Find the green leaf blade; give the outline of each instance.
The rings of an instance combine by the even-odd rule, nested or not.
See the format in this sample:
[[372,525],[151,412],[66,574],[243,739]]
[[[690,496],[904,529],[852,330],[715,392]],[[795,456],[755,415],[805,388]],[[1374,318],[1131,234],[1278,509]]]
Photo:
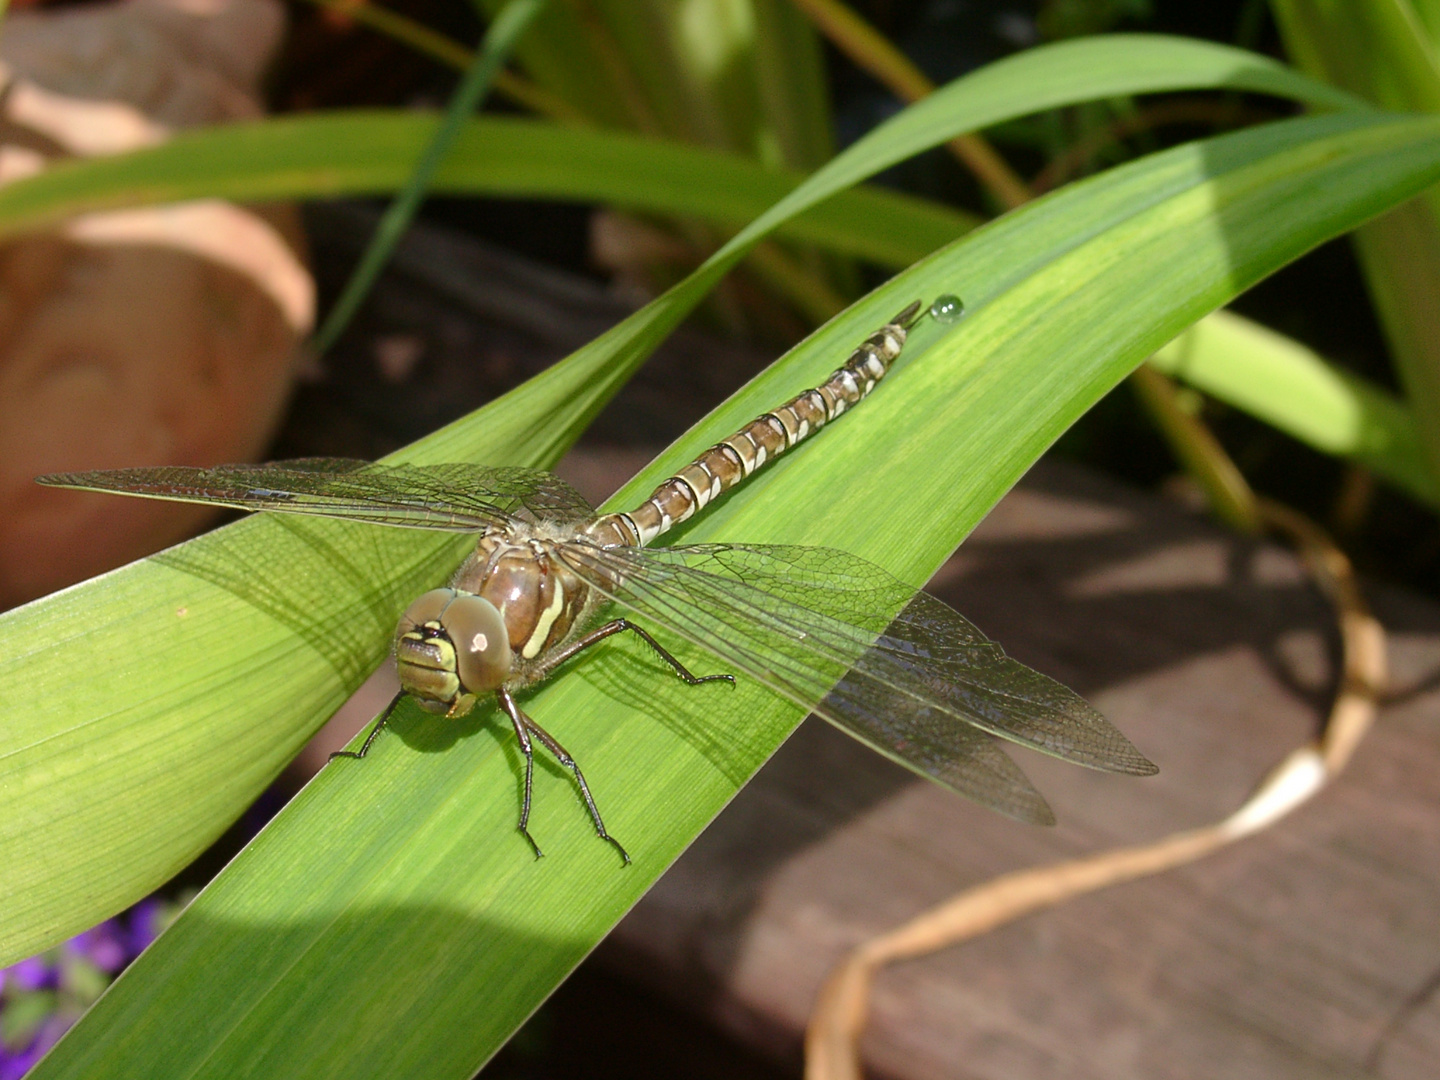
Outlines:
[[[385,194],[401,188],[437,127],[437,117],[412,111],[358,110],[264,120],[186,133],[161,146],[121,156],[63,163],[39,176],[0,188],[0,237],[50,225],[75,214],[201,198],[222,198],[247,201]],[[481,116],[466,123],[450,156],[438,167],[430,190],[443,194],[550,198],[601,202],[646,212],[689,214],[738,229],[802,183],[800,173],[766,169],[738,156],[616,132],[578,130],[526,119]],[[786,228],[785,235],[891,265],[906,265],[975,225],[977,218],[926,201],[875,188],[849,192],[807,213]]]
[[[718,703],[680,690],[618,644],[539,690],[525,706],[556,729],[585,766],[613,828],[637,857],[631,871],[617,871],[613,851],[594,841],[563,776],[544,775],[533,828],[553,858],[536,874],[513,827],[517,778],[512,744],[478,714],[464,726],[403,715],[367,761],[362,783],[331,768],[285,811],[115,988],[38,1070],[42,1075],[218,1075],[244,1055],[241,1027],[264,1015],[273,1062],[298,1074],[368,1075],[371,1062],[351,1043],[318,1060],[311,1028],[340,1029],[339,1012],[295,1012],[276,1003],[298,998],[353,1003],[359,985],[446,1020],[454,1041],[434,1075],[463,1075],[494,1050],[503,1023],[475,1025],[471,997],[412,998],[450,947],[430,921],[413,926],[388,914],[457,906],[484,923],[455,946],[458,967],[493,974],[497,987],[552,987],[771,752],[801,712],[749,686]],[[908,362],[862,413],[780,462],[698,520],[688,538],[787,539],[786,530],[863,553],[910,580],[921,580],[1068,422],[1152,348],[1245,284],[1396,197],[1433,181],[1440,155],[1433,123],[1363,115],[1296,123],[1158,156],[1033,205],[939,255],[841,316],[715,414],[636,483],[644,486],[702,446],[826,374],[853,345],[911,299],[960,290],[973,312],[957,333],[918,333]],[[286,534],[277,522],[253,522],[254,534],[224,532],[215,541],[226,560],[183,564],[216,605],[259,610],[251,639],[232,642],[224,700],[232,711],[345,685],[357,660],[384,647],[345,639],[347,614],[378,622],[428,558],[443,562],[444,548],[419,541],[409,563],[346,554],[355,540],[323,522],[303,539],[317,567],[235,577],[234,569]],[[658,341],[761,234],[833,192],[855,159],[812,179],[689,280],[519,391],[409,449],[407,459],[548,464]],[[184,636],[136,637],[130,652],[94,659],[90,687],[102,699],[138,663],[203,703],[202,666],[167,668],[190,647]],[[52,834],[79,864],[137,887],[174,855],[180,799],[151,828],[147,861],[87,850],[81,832]],[[914,141],[903,125],[881,128],[851,152],[876,166]],[[232,765],[213,753],[167,760],[197,789]],[[432,1071],[391,1010],[366,1031],[415,1050],[408,1072]],[[166,1049],[177,1015],[210,1031],[203,1048]],[[308,705],[286,714],[284,739],[299,739],[324,718]],[[41,672],[12,669],[0,688],[20,701]],[[365,950],[379,921],[394,939],[381,965]],[[74,893],[50,928],[94,911],[90,900]],[[100,626],[104,583],[74,591]],[[221,969],[206,963],[211,951],[236,948],[246,963]],[[6,616],[0,634],[7,647],[33,623]],[[36,935],[34,922],[6,925],[9,948]],[[537,996],[492,1007],[507,1017],[534,1007]],[[326,949],[307,926],[313,912],[323,913]],[[545,930],[517,943],[511,931],[539,920]],[[65,730],[74,717],[51,713],[46,730]],[[64,806],[69,788],[45,789],[51,806]],[[0,758],[0,791],[19,781]],[[213,1028],[199,1019],[213,1009],[232,1020]],[[124,798],[123,776],[109,777],[111,797]],[[966,104],[952,124],[970,123],[978,112]],[[704,658],[681,649],[681,658],[705,671]],[[157,564],[132,567],[141,586]],[[235,947],[230,931],[254,935]]]
[[[1440,349],[1434,333],[1436,295],[1440,293],[1440,195],[1434,190],[1359,229],[1355,239],[1363,270],[1415,422],[1413,429],[1426,455],[1427,487],[1440,483]],[[1440,113],[1440,62],[1426,28],[1429,15],[1408,0],[1382,0],[1356,5],[1317,4],[1311,0],[1276,0],[1273,5],[1286,47],[1304,69],[1386,108]]]
[[[537,691],[524,706],[562,738],[583,764],[613,831],[630,847],[636,865],[622,870],[612,850],[595,840],[564,776],[541,770],[533,830],[549,855],[536,864],[513,829],[518,779],[516,754],[504,728],[481,716],[456,727],[409,711],[363,763],[332,764],[237,860],[36,1071],[36,1076],[226,1076],[249,1070],[259,1053],[266,1075],[369,1076],[377,1065],[404,1075],[467,1076],[656,877],[798,720],[801,711],[754,688],[683,688],[623,645],[595,655]],[[1349,116],[1301,121],[1171,152],[1094,179],[972,234],[842,315],[711,416],[631,487],[624,502],[674,463],[829,371],[848,347],[912,298],[966,292],[970,315],[956,328],[922,325],[892,378],[860,409],[722,500],[686,530],[684,538],[834,544],[863,555],[914,581],[925,576],[1071,420],[1163,341],[1273,267],[1440,176],[1440,121]],[[211,1036],[168,1050],[176,1015],[219,1018]],[[1170,193],[1161,199],[1133,198],[1152,183]],[[704,656],[682,648],[681,660],[706,671]]]

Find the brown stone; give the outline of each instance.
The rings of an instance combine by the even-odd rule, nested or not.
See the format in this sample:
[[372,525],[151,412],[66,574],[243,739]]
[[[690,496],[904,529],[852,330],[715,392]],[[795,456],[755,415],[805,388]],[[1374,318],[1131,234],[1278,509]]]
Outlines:
[[[313,321],[313,285],[302,261],[298,225],[286,208],[250,209],[210,199],[180,205],[88,214],[41,234],[9,238],[0,248],[0,609],[153,551],[186,536],[215,511],[205,507],[112,498],[33,485],[36,474],[92,468],[250,460],[264,451],[284,403],[301,342]],[[0,183],[21,179],[64,157],[115,153],[163,142],[172,128],[260,115],[255,81],[283,26],[283,12],[270,0],[220,0],[201,6],[157,0],[8,15],[0,42]]]

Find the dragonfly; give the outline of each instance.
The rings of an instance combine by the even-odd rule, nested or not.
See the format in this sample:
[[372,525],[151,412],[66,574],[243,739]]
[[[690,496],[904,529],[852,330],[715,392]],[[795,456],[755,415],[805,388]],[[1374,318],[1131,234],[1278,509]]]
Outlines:
[[925,311],[917,300],[866,339],[829,378],[752,421],[661,483],[642,504],[626,512],[599,514],[567,482],[544,470],[463,463],[416,465],[315,458],[256,465],[130,468],[42,476],[40,484],[261,511],[322,516],[388,526],[478,534],[475,547],[446,586],[426,591],[401,615],[392,647],[401,688],[356,750],[331,756],[363,759],[407,695],[426,711],[459,718],[489,695],[509,719],[525,762],[518,828],[538,858],[542,852],[529,830],[536,743],[569,772],[599,837],[630,857],[608,830],[576,758],[517,704],[516,693],[551,677],[570,660],[617,634],[632,633],[684,684],[735,683],[735,674],[696,675],[633,617],[700,647],[728,667],[817,714],[882,754],[961,795],[1027,823],[1053,824],[1052,809],[1000,746],[1007,741],[1096,769],[1139,776],[1158,771],[1115,727],[1068,687],[1016,661],[955,610],[858,556],[826,547],[731,543],[652,546],[655,540],[867,398],[898,358],[911,328],[927,313],[939,319],[959,302],[943,296]]

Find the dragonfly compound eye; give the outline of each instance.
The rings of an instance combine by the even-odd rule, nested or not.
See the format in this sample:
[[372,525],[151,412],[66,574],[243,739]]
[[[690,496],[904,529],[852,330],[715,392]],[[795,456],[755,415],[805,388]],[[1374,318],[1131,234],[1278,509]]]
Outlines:
[[395,647],[398,674],[403,688],[427,711],[456,716],[469,712],[478,693],[497,689],[510,674],[512,655],[503,618],[492,603],[476,595],[449,589],[435,589],[422,595],[404,613],[397,629]]

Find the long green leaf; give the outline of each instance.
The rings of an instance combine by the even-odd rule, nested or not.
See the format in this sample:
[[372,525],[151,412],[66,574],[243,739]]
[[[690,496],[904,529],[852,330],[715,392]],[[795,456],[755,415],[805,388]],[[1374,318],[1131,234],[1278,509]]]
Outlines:
[[[0,189],[0,236],[52,222],[74,213],[185,198],[214,197],[253,199],[386,192],[402,184],[434,130],[435,118],[420,114],[371,111],[290,118],[185,134],[169,144],[122,157],[76,162],[34,179]],[[483,119],[470,122],[454,157],[437,178],[438,189],[451,194],[531,195],[601,201],[649,212],[688,214],[735,227],[752,219],[799,184],[799,175],[766,170],[743,158],[611,132],[577,132],[528,120]],[[877,189],[846,190],[779,228],[787,235],[891,266],[906,266],[973,227],[979,219],[934,204]],[[1341,104],[1332,91],[1296,80],[1247,55],[1185,43],[1162,59],[1177,78],[1285,92],[1321,106]],[[1414,427],[1399,412],[1367,410],[1373,443],[1408,447]],[[1278,352],[1278,370],[1266,371],[1270,350],[1246,351],[1257,384],[1290,379],[1296,369]],[[1413,273],[1413,260],[1403,288],[1425,294],[1427,275]],[[1101,68],[1128,70],[1108,52],[1095,58]],[[1392,463],[1410,471],[1412,463],[1375,462],[1374,467],[1395,479]],[[1393,417],[1405,428],[1383,434],[1375,427]],[[1396,481],[1419,495],[1412,470]],[[1285,429],[1304,439],[1307,426],[1284,421]],[[1268,407],[1294,417],[1283,397]],[[1247,397],[1265,417],[1265,402]],[[1077,95],[1101,90],[1076,84]]]
[[[36,178],[0,189],[0,237],[77,213],[186,198],[224,197],[244,200],[387,192],[402,184],[438,122],[424,114],[368,111],[282,119],[190,133],[162,146],[121,157],[75,162]],[[437,189],[450,194],[529,195],[603,201],[647,212],[687,214],[734,227],[749,221],[799,185],[799,175],[766,170],[743,158],[601,130],[578,132],[528,120],[487,118],[471,121],[452,160],[437,176]],[[895,267],[908,265],[975,226],[977,217],[873,187],[842,192],[779,228],[786,235]],[[1321,105],[1337,104],[1328,93],[1302,83],[1282,87],[1273,70],[1261,63],[1244,81],[1253,88],[1283,89]],[[1176,64],[1202,84],[1206,77],[1222,83],[1240,63],[1230,51],[1207,57],[1208,71]],[[1259,383],[1287,380],[1295,371],[1278,352],[1279,370],[1266,372],[1269,349],[1246,352]],[[1393,417],[1409,427],[1371,438],[1396,447],[1409,445],[1414,427],[1397,412],[1367,410],[1371,428]],[[1416,495],[1426,488],[1409,471],[1396,481]],[[1408,288],[1425,289],[1426,274],[1408,274]],[[1277,420],[1291,433],[1305,439],[1306,426]],[[1293,417],[1294,411],[1282,397],[1268,407]],[[1251,397],[1259,415],[1268,419],[1266,405]],[[1386,461],[1373,466],[1396,479]],[[1236,400],[1216,386],[1218,396]]]
[[[185,133],[160,146],[121,156],[63,163],[41,175],[0,188],[0,237],[49,225],[78,213],[207,197],[251,201],[387,193],[403,184],[438,123],[433,114],[366,110],[273,119]],[[549,198],[602,202],[628,209],[701,216],[723,226],[742,227],[794,189],[803,178],[794,172],[769,170],[738,156],[616,132],[574,129],[527,119],[484,117],[468,121],[450,157],[437,171],[430,190],[442,194]],[[873,188],[848,191],[797,219],[783,234],[889,265],[906,265],[979,223],[975,217],[905,195]]]
[[[1356,235],[1358,253],[1407,398],[1434,483],[1440,483],[1440,337],[1433,332],[1440,313],[1440,191],[1434,190],[1363,227]],[[1358,4],[1342,4],[1321,0],[1271,0],[1287,47],[1302,67],[1381,106],[1406,111],[1440,112],[1440,58],[1410,0],[1372,0]]]
[[1440,43],[1440,4],[1435,0],[1412,0],[1415,12],[1433,48]]
[[[681,5],[668,0],[592,0],[583,7],[562,3],[547,13],[517,53],[530,76],[570,104],[603,124],[734,151],[768,164],[811,169],[830,156],[830,121],[820,49],[812,29],[787,0],[699,0]],[[480,6],[494,14],[501,0],[478,0]]]
[[[748,688],[718,705],[640,681],[645,663],[620,648],[547,687],[530,703],[541,718],[565,717],[564,738],[622,803],[612,821],[638,856],[635,869],[617,876],[555,785],[534,823],[555,861],[514,863],[499,812],[513,813],[514,777],[504,740],[481,731],[483,716],[460,728],[404,716],[355,781],[330,770],[284,813],[42,1066],[42,1074],[165,1075],[244,1068],[268,1071],[458,1075],[485,1057],[776,745],[797,714]],[[975,313],[957,336],[929,328],[932,359],[914,362],[856,419],[825,433],[831,450],[787,459],[705,517],[692,534],[844,543],[914,580],[923,576],[1057,433],[1143,354],[1271,268],[1430,180],[1439,154],[1434,125],[1357,114],[1198,145],[1107,175],[1004,220],[841,317],[704,425],[666,463],[828,371],[838,354],[915,295],[961,288]],[[251,520],[0,619],[0,694],[7,703],[0,781],[10,812],[0,820],[6,948],[20,955],[113,908],[181,860],[274,771],[380,653],[397,608],[456,554],[454,545],[329,524]],[[684,284],[512,396],[415,446],[409,459],[550,462],[627,373],[767,227],[918,146],[906,115],[859,143]],[[1152,43],[1097,50],[1108,66],[1082,79],[1070,51],[1050,50],[975,85],[1018,109],[1057,97],[1046,54],[1077,96],[1117,86],[1116,70],[1141,70],[1174,86],[1175,64],[1190,56],[1195,78],[1274,80],[1267,63],[1179,49],[1161,72],[1122,60]],[[940,140],[997,111],[950,87],[951,130],[928,115],[928,130]],[[775,513],[804,493],[834,492],[823,517]],[[343,1010],[361,1034],[345,1042],[337,1018]],[[489,988],[481,1023],[472,1015],[480,988]],[[903,408],[931,407],[899,424]]]
[[450,154],[466,120],[478,109],[514,44],[545,6],[545,0],[508,0],[489,27],[486,35],[450,100],[436,130],[399,191],[378,222],[370,242],[312,342],[315,352],[324,354],[339,337],[362,302],[422,204],[439,165]]
[[[551,854],[536,864],[513,831],[517,779],[513,750],[499,727],[404,715],[363,766],[327,769],[237,860],[36,1071],[36,1076],[468,1076],[720,807],[799,718],[799,711],[748,686],[709,693],[655,677],[643,655],[620,648],[595,657],[536,693],[527,706],[575,749],[636,865],[622,871],[611,850],[596,842],[563,777],[542,777],[534,829]],[[1165,153],[1077,186],[978,231],[848,311],[689,434],[643,482],[795,388],[814,382],[848,344],[912,296],[961,287],[972,312],[956,331],[928,325],[905,364],[864,409],[709,512],[686,537],[839,543],[916,580],[934,567],[1051,440],[1141,359],[1193,320],[1288,259],[1440,177],[1440,121],[1355,116],[1290,122]],[[485,413],[496,420],[513,409],[506,401]]]
[[[1210,86],[1284,95],[1323,108],[1359,107],[1358,100],[1250,53],[1181,39],[1138,36],[1086,39],[1025,53],[951,85],[895,119],[885,141],[862,140],[825,169],[823,184],[828,201],[789,220],[795,205],[822,203],[809,192],[775,215],[788,235],[893,264],[922,256],[938,227],[966,219],[913,200],[876,192],[841,192],[857,180],[935,143],[941,132],[964,132],[1053,106],[1108,96]],[[434,117],[373,111],[279,119],[184,134],[159,147],[110,158],[71,162],[0,189],[0,237],[52,224],[76,213],[205,197],[258,201],[394,191],[402,184],[437,123]],[[578,131],[532,121],[485,118],[470,123],[433,183],[436,192],[589,199],[647,211],[702,214],[726,225],[748,223],[795,188],[797,176],[763,170],[742,158],[610,132]],[[853,223],[858,216],[868,224],[859,237]],[[886,232],[903,234],[887,248]]]
[[1333,0],[1270,0],[1286,44],[1298,67],[1382,107],[1395,110],[1440,111],[1440,64],[1410,0],[1369,0],[1362,4],[1338,3]]

